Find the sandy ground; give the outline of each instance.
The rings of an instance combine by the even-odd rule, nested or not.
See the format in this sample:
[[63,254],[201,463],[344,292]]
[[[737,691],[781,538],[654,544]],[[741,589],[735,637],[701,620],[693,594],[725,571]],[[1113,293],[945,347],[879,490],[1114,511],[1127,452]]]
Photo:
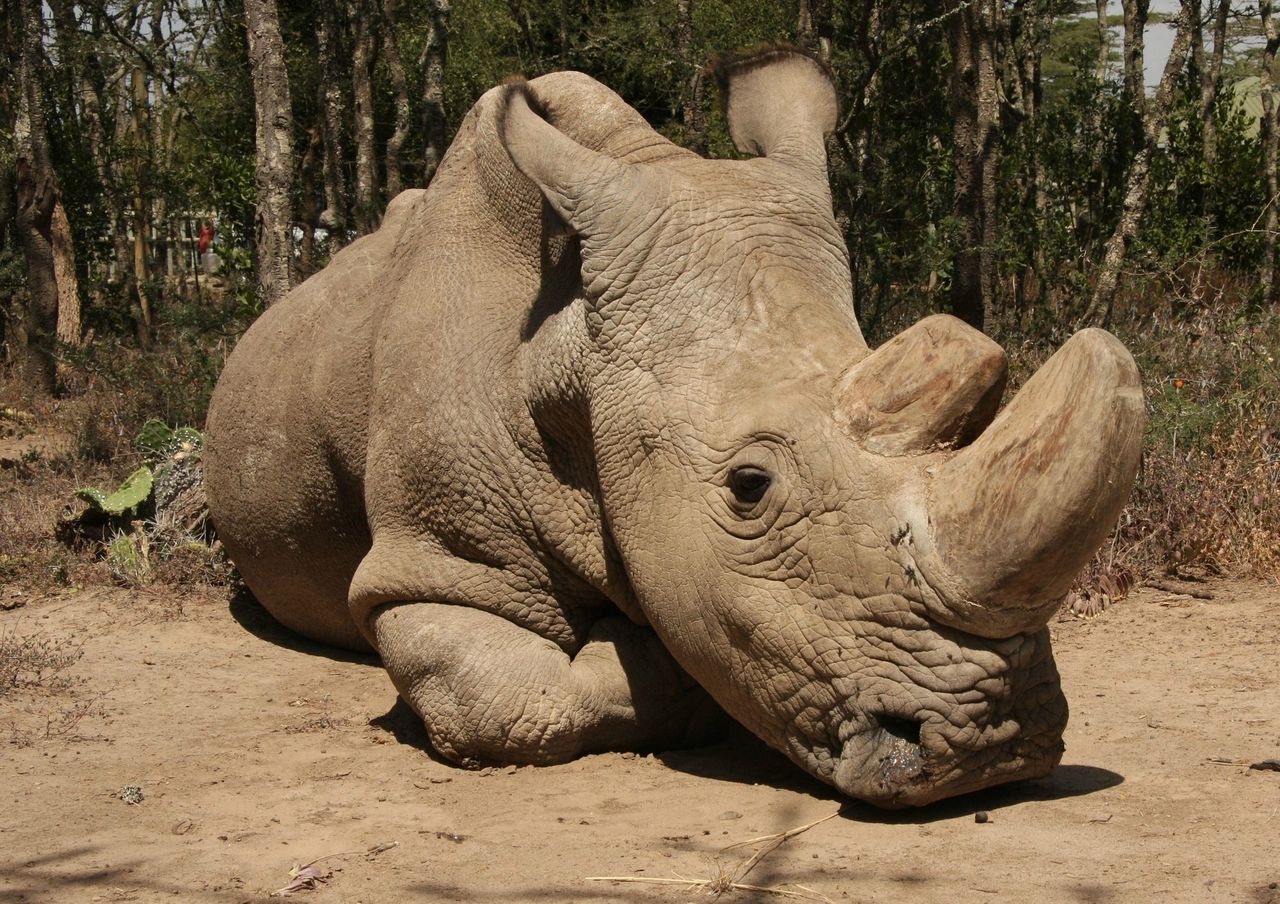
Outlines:
[[[703,888],[586,880],[593,876],[707,879],[742,862],[750,848],[717,854],[726,845],[837,814],[770,853],[743,882],[798,892],[795,882],[833,901],[1201,901],[1280,902],[1280,773],[1248,769],[1249,763],[1280,756],[1280,589],[1253,584],[1219,584],[1208,602],[1145,589],[1092,621],[1055,621],[1055,644],[1072,713],[1064,765],[1051,777],[892,815],[840,799],[743,733],[711,748],[654,756],[598,755],[561,767],[463,772],[432,757],[421,730],[375,662],[342,657],[279,630],[252,601],[111,590],[38,598],[0,616],[0,630],[84,643],[67,687],[13,690],[0,698],[0,902],[257,901],[288,883],[290,866],[320,857],[329,884],[295,897],[311,902],[466,901],[557,902],[712,900]],[[787,901],[758,892],[730,891],[722,901]],[[145,799],[131,806],[117,795],[128,784],[139,787]]]

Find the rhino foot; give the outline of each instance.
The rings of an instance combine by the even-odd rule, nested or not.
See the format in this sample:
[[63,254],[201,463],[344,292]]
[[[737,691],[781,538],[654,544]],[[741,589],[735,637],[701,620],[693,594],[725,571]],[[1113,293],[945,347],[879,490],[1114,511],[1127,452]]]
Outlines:
[[433,747],[449,760],[471,768],[492,764],[551,764],[565,762],[587,752],[610,750],[650,750],[686,746],[711,740],[729,723],[722,710],[674,661],[651,630],[616,615],[600,619],[591,630],[586,644],[572,657],[559,646],[499,616],[462,606],[414,601],[381,606],[373,615],[374,636],[387,670],[401,696],[424,721]]

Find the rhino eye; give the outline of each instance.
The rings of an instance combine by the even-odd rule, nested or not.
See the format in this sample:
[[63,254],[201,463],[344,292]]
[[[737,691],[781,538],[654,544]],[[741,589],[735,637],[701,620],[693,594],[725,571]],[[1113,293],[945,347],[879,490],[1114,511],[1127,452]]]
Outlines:
[[729,476],[729,487],[737,501],[748,504],[758,503],[763,497],[772,483],[772,477],[768,472],[756,467],[746,466],[735,469]]

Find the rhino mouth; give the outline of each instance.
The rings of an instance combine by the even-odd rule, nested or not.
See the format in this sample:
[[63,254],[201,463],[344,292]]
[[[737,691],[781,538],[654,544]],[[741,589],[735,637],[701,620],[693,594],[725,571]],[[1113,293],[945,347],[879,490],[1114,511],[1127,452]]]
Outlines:
[[1055,685],[1034,713],[991,717],[978,724],[971,722],[959,727],[936,711],[909,715],[878,713],[860,720],[864,725],[844,739],[831,782],[845,794],[890,809],[925,805],[937,800],[1009,782],[1042,777],[1057,767],[1064,750],[1062,735],[1067,719],[1066,701]]
[[818,745],[817,758],[830,764],[829,781],[845,794],[888,809],[916,806],[1007,782],[1041,777],[1051,772],[1061,760],[1068,709],[1046,636],[1026,635],[1010,644],[1010,670],[947,692],[936,684],[931,690],[911,681],[900,694],[878,695],[860,707],[854,699],[838,718],[837,728],[826,745]]

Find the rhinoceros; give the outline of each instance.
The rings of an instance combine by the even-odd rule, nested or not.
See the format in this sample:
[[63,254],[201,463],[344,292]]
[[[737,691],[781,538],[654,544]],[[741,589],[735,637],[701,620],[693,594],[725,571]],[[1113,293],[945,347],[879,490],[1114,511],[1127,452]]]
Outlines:
[[706,739],[729,715],[809,773],[855,799],[897,808],[1052,771],[1061,758],[1067,711],[1045,624],[1119,515],[1134,480],[1145,413],[1135,362],[1111,334],[1089,329],[1072,336],[1000,411],[1007,364],[1000,346],[951,316],[931,316],[870,351],[854,316],[848,254],[833,215],[823,140],[837,126],[837,97],[826,69],[802,53],[777,49],[723,62],[718,71],[730,137],[747,159],[705,159],[664,139],[614,92],[582,73],[562,72],[489,90],[468,114],[430,187],[396,196],[380,225],[262,315],[232,353],[210,405],[206,475],[211,514],[228,552],[256,597],[286,627],[328,645],[378,652],[398,692],[423,721],[435,750],[458,764],[554,764],[594,751],[663,749]]

